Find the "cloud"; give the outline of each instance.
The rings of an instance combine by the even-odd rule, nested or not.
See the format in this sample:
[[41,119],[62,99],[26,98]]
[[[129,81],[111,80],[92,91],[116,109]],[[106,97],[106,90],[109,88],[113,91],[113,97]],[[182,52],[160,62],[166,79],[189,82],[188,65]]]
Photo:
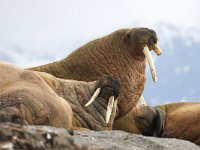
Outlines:
[[83,36],[87,38],[93,38],[102,35],[119,28],[138,25],[151,27],[160,22],[167,23],[182,27],[192,27],[199,28],[200,24],[198,9],[200,2],[197,0],[173,0],[173,2],[169,2],[168,0],[138,0],[134,1],[130,0],[108,0],[95,1],[93,0],[73,0],[69,1],[59,0],[35,0],[31,1],[23,0],[2,0],[0,3],[0,18],[1,22],[0,27],[0,39],[15,41],[24,41],[37,39],[42,40],[49,38],[62,38],[66,36]]
[[190,72],[191,68],[190,65],[186,65],[184,66],[179,67],[181,66],[179,66],[175,67],[174,73],[178,75],[179,75]]
[[[152,101],[152,104],[167,103],[180,100],[185,93],[187,93],[187,100],[196,99],[199,95],[199,84],[197,84],[198,78],[196,80],[196,75],[199,74],[198,65],[199,61],[198,56],[199,52],[198,50],[200,39],[200,14],[199,12],[200,0],[174,0],[170,2],[169,0],[110,0],[100,0],[102,1],[90,0],[34,0],[30,1],[24,0],[0,0],[0,58],[13,63],[21,67],[28,67],[51,62],[63,58],[73,50],[93,39],[103,36],[120,28],[143,26],[155,29],[159,37],[159,44],[164,52],[161,58],[155,57],[159,80],[156,85],[152,85],[152,80],[148,82],[148,78],[151,79],[149,68],[147,74],[147,85],[145,89],[148,93],[147,100]],[[182,58],[187,58],[188,62],[183,62]],[[171,71],[172,66],[177,66]],[[153,96],[158,92],[159,96]],[[188,49],[193,52],[188,53]],[[186,80],[187,75],[187,82],[181,82]],[[178,77],[173,75],[174,72]],[[186,76],[181,76],[182,73]],[[195,89],[190,91],[191,88]],[[173,88],[171,85],[173,82]],[[192,74],[195,70],[196,72]]]

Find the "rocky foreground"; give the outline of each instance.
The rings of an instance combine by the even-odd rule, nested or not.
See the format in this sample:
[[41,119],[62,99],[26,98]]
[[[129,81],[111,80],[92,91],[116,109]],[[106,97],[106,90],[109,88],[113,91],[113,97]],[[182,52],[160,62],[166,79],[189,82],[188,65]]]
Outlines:
[[64,129],[60,129],[52,127],[44,126],[22,126],[9,123],[4,124],[0,124],[0,149],[33,149],[56,149],[79,150],[97,150],[101,149],[110,150],[146,150],[144,149],[153,150],[166,150],[164,149],[173,150],[200,150],[200,147],[190,142],[181,140],[173,139],[165,139],[161,138],[147,137],[139,135],[132,134],[120,131],[109,131],[111,132],[105,131],[100,132],[90,131],[68,131]]

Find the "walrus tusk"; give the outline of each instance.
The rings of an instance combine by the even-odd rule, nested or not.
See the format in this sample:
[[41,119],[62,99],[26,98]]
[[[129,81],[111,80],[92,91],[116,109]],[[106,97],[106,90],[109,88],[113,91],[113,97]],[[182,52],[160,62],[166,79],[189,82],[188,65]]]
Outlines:
[[118,100],[117,98],[114,102],[112,111],[111,112],[111,116],[109,121],[107,122],[111,122],[109,123],[113,124],[116,114],[117,110]]
[[106,118],[105,119],[107,124],[109,122],[111,114],[113,108],[114,102],[114,96],[111,96],[109,99],[106,113]]
[[139,107],[147,106],[147,104],[144,97],[143,98],[142,94],[138,101],[136,105],[136,108],[141,108]]
[[143,96],[141,96],[139,100],[140,101],[142,106],[147,106],[146,102]]
[[114,102],[113,109],[114,109],[114,113],[116,113],[117,106],[118,102],[118,100],[117,98]]
[[162,54],[162,51],[157,44],[155,44],[153,50],[158,56]]
[[94,93],[90,100],[89,100],[87,104],[85,104],[86,107],[90,105],[98,96],[101,90],[101,88],[98,88]]
[[156,70],[155,67],[154,62],[149,50],[148,46],[146,45],[143,50],[144,53],[146,57],[149,64],[149,65],[151,72],[153,80],[155,83],[157,80]]
[[114,102],[113,106],[113,110],[112,110],[115,117],[117,108],[118,103],[118,99],[117,98]]

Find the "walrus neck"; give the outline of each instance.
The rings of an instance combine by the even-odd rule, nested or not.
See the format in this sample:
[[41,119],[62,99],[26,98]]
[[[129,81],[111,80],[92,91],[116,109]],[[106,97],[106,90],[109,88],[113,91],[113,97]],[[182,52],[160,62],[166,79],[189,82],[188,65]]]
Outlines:
[[142,53],[134,52],[132,55],[134,59],[141,62],[145,61],[145,57],[144,53]]
[[[144,89],[144,85],[146,80],[145,74],[146,60],[144,55],[142,51],[133,51],[133,49],[129,47],[125,44],[123,44],[124,41],[119,38],[113,37],[107,37],[113,40],[109,40],[111,41],[105,39],[105,41],[110,41],[108,42],[104,42],[104,45],[102,45],[102,48],[97,49],[95,53],[103,60],[99,65],[103,68],[103,72],[100,74],[105,74],[105,73],[113,75],[113,77],[120,80],[122,84],[122,89],[120,97],[119,105],[120,111],[118,118],[124,115],[130,111],[135,106],[139,99]],[[111,44],[115,42],[115,45]],[[102,51],[105,50],[107,51]]]

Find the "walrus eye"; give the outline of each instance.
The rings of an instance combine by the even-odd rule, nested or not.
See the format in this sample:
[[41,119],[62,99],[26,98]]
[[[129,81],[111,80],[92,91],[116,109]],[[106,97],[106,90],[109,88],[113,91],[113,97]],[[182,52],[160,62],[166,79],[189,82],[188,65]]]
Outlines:
[[138,121],[143,122],[145,122],[146,118],[145,120],[145,117],[141,116],[139,116],[137,117]]
[[12,122],[15,123],[20,124],[21,122],[21,120],[17,115],[13,115],[12,118]]

